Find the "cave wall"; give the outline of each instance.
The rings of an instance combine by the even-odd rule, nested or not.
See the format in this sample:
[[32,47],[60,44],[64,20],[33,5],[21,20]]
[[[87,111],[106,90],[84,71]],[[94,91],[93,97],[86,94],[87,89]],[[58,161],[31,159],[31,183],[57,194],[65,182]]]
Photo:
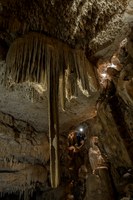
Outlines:
[[[29,2],[24,0],[20,2],[16,0],[11,1],[7,0],[0,2],[0,25],[1,29],[0,36],[0,76],[1,87],[0,108],[0,170],[1,175],[0,190],[1,194],[5,195],[5,199],[11,198],[6,194],[11,193],[20,194],[21,198],[55,200],[67,199],[70,192],[69,184],[73,180],[69,170],[69,164],[67,144],[67,136],[70,129],[74,124],[74,128],[84,121],[88,124],[87,138],[85,142],[86,155],[85,156],[87,172],[85,179],[80,175],[83,181],[81,185],[76,184],[75,189],[76,200],[81,197],[86,200],[91,199],[101,200],[106,199],[111,200],[131,196],[132,192],[132,162],[133,158],[132,151],[133,125],[132,121],[133,85],[132,75],[133,65],[132,60],[133,56],[132,41],[132,1],[130,1],[126,10],[127,1],[77,1],[61,1],[56,0],[46,1],[40,1],[34,0]],[[89,93],[92,97],[85,97],[78,91],[78,99],[74,98],[69,102],[65,102],[67,111],[63,112],[59,106],[60,122],[60,159],[61,183],[59,187],[55,189],[51,189],[49,170],[50,166],[49,159],[48,121],[47,112],[47,95],[44,94],[45,88],[41,84],[30,82],[16,84],[10,75],[12,74],[19,83],[18,77],[22,77],[26,70],[35,76],[37,69],[40,69],[40,62],[43,64],[42,60],[43,56],[38,53],[42,52],[45,56],[44,45],[54,49],[55,57],[59,54],[71,52],[70,55],[75,55],[75,49],[83,53],[83,57],[96,62],[99,57],[106,58],[110,58],[117,49],[120,43],[127,35],[127,41],[126,46],[121,46],[119,54],[119,59],[123,68],[116,74],[112,73],[112,80],[116,88],[116,92],[112,97],[106,98],[96,106],[96,101],[99,95],[96,91],[98,88],[97,82],[96,67],[89,62],[89,66],[94,70],[88,78],[91,83],[91,90],[96,92]],[[90,142],[92,136],[97,136],[99,139],[99,149],[105,161],[101,168],[98,167],[94,175],[89,156]],[[36,56],[35,71],[31,67]],[[86,70],[81,78],[85,86],[84,76],[86,76]],[[8,80],[4,78],[8,66]],[[66,59],[66,56],[61,56],[59,60]],[[66,63],[73,64],[74,60],[70,60]],[[35,55],[38,46],[39,51]],[[82,60],[77,59],[80,64]],[[57,49],[58,44],[62,44]],[[82,73],[82,68],[78,68]],[[77,182],[79,178],[77,175]]]

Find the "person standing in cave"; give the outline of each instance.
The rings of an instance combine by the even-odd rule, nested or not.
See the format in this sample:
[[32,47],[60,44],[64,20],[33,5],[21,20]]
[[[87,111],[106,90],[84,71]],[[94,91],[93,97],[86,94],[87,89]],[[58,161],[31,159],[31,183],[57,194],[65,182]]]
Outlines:
[[70,157],[73,157],[73,155],[76,150],[75,146],[76,144],[76,133],[74,130],[72,131],[68,134],[68,148]]
[[68,136],[68,148],[70,156],[77,152],[79,152],[79,151],[82,147],[84,144],[85,137],[83,133],[81,133],[78,131],[79,132],[75,131],[71,131]]
[[78,172],[81,165],[84,164],[84,160],[83,155],[81,155],[82,148],[84,145],[84,136],[78,132],[74,131],[71,131],[68,136],[68,151],[69,151],[68,153],[70,162],[69,165],[69,169],[73,172],[72,175],[75,180],[78,176]]
[[78,143],[76,143],[78,148],[81,149],[84,144],[85,138],[85,137],[84,133],[83,133],[79,131],[78,130],[76,136],[77,142]]

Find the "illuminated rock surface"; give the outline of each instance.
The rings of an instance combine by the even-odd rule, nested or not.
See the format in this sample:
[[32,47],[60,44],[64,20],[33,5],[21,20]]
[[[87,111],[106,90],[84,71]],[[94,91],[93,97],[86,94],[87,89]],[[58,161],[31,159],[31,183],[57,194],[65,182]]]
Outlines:
[[[133,1],[119,0],[113,1],[95,0],[34,0],[28,1],[24,0],[20,1],[16,0],[0,0],[0,37],[0,187],[1,199],[11,199],[68,200],[72,199],[79,200],[90,200],[94,199],[99,200],[108,200],[133,199],[133,122],[133,57]],[[69,167],[70,161],[68,154],[68,132],[73,129],[77,130],[80,124],[85,125],[86,140],[82,150],[77,155]],[[91,142],[92,137],[98,138],[97,149]],[[60,180],[58,188],[51,188],[51,182],[54,181],[54,187],[58,185],[58,180]],[[100,155],[103,160],[102,162],[98,161]],[[76,162],[78,169],[74,168]],[[56,166],[59,161],[59,168]],[[88,153],[91,149],[93,153]],[[92,162],[93,160],[95,164],[95,168]],[[73,176],[73,167],[75,171]]]

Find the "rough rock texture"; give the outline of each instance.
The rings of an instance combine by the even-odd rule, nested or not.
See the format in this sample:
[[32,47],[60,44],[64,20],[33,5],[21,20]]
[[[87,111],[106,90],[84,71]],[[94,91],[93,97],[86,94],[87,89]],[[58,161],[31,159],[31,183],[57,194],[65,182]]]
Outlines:
[[[15,39],[18,35],[28,33],[26,32],[32,31],[41,32],[51,36],[59,39],[69,44],[74,47],[79,45],[82,49],[86,48],[89,55],[92,55],[97,52],[97,51],[106,47],[114,40],[116,36],[123,27],[124,26],[122,17],[124,13],[127,1],[120,0],[109,2],[103,0],[97,1],[80,0],[68,1],[50,0],[52,1],[39,1],[35,0],[28,2],[24,0],[20,2],[16,0],[11,1],[7,0],[1,2],[1,14],[0,25],[2,30],[1,34],[1,38],[5,40],[9,43]],[[6,34],[6,37],[2,36]]]
[[[68,200],[72,199],[79,200],[83,199],[88,200],[96,199],[97,200],[110,200],[131,199],[133,196],[133,168],[132,164],[133,160],[132,147],[133,141],[133,70],[133,30],[132,26],[133,20],[133,1],[119,0],[114,1],[96,0],[61,0],[36,0],[28,1],[24,0],[20,1],[16,0],[0,0],[0,7],[0,120],[0,191],[3,199],[21,199]],[[48,101],[52,102],[52,98],[48,100],[48,94],[46,91],[46,82],[51,83],[52,79],[48,79],[47,72],[51,71],[61,75],[56,77],[60,83],[59,104],[59,154],[61,179],[60,186],[55,189],[51,189],[50,176],[50,149],[49,144],[50,138],[48,134]],[[71,163],[68,153],[68,132],[77,128],[85,123],[87,127],[85,143],[80,153],[76,155],[73,165],[76,163],[75,172],[69,164]],[[97,137],[99,142],[92,145],[91,141],[92,137]],[[66,110],[62,110],[64,103],[65,98]],[[104,65],[99,68],[100,62]],[[59,102],[55,101],[56,108]],[[58,85],[54,84],[52,90],[53,89]],[[55,129],[56,124],[52,125]],[[64,96],[64,87],[66,92]],[[100,87],[100,96],[98,90]],[[53,118],[56,118],[53,112]]]
[[128,22],[132,27],[133,15],[133,1],[131,0],[129,0],[128,3],[128,5],[125,13],[124,14],[124,18],[125,22]]
[[4,193],[8,193],[20,191],[22,195],[27,189],[28,193],[33,192],[37,182],[44,183],[47,179],[48,169],[47,171],[46,165],[49,159],[49,145],[47,136],[44,133],[42,134],[37,133],[34,128],[33,128],[27,123],[21,120],[16,120],[10,115],[5,114],[1,112],[0,115],[0,166],[1,180],[2,184],[0,188],[0,192],[4,194]]

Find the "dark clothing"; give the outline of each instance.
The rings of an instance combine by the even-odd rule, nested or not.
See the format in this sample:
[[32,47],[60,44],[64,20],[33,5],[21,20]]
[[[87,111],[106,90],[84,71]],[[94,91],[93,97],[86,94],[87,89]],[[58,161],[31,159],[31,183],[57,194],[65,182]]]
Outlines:
[[77,145],[79,147],[81,144],[81,140],[82,142],[85,138],[85,135],[83,133],[77,132],[76,136],[72,138],[69,138],[68,136],[68,146],[71,147],[69,146],[73,146]]
[[81,145],[81,141],[84,141],[85,137],[85,135],[81,133],[78,132],[76,136],[77,142],[77,146],[80,146]]

